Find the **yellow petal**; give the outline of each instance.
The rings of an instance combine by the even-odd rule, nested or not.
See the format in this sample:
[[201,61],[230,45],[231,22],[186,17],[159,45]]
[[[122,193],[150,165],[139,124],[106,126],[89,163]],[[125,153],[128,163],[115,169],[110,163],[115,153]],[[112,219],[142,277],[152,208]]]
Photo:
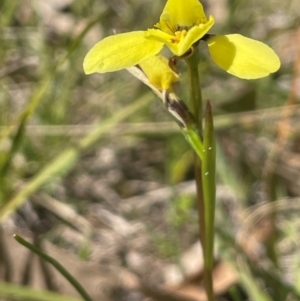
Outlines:
[[187,32],[186,30],[175,32],[177,33],[172,35],[158,29],[149,29],[145,34],[145,38],[153,39],[165,43],[175,56],[181,56],[185,54],[190,49],[192,45],[203,37],[209,30],[213,26],[214,22],[214,19],[211,15],[209,19],[205,24],[200,24],[191,28]]
[[[207,21],[206,15],[205,15],[202,4],[197,0],[168,0],[161,15],[160,20],[158,27],[164,31],[168,32],[168,28],[172,25],[172,29],[176,26],[189,27],[203,23],[206,23]],[[179,29],[171,30],[174,32],[178,30]]]
[[145,32],[143,31],[136,31],[110,36],[105,38],[92,47],[92,48],[87,54],[84,60],[83,67],[86,74],[90,74],[95,72],[102,73],[115,71],[136,65],[141,61],[158,53],[163,48],[163,43],[153,40],[146,39],[144,36]]
[[141,68],[148,78],[150,83],[160,90],[168,90],[174,82],[178,81],[179,77],[177,73],[176,73],[169,67],[168,63],[168,59],[160,55],[157,55],[144,60],[139,64]]
[[207,41],[212,58],[217,65],[231,74],[244,79],[255,79],[264,77],[278,70],[280,66],[280,61],[277,55],[270,47],[263,43],[256,40],[250,39],[238,34],[231,34],[233,35],[219,36],[215,36],[208,39]]

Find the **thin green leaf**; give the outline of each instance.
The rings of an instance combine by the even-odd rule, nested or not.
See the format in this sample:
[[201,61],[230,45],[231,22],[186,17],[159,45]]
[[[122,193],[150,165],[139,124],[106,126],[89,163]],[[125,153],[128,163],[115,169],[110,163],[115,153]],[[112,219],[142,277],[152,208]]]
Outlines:
[[204,197],[205,223],[205,231],[206,229],[205,237],[206,239],[204,248],[205,264],[206,269],[211,270],[213,269],[213,265],[214,259],[213,255],[214,239],[214,230],[215,208],[216,182],[215,178],[216,162],[216,146],[214,129],[213,120],[210,103],[208,100],[206,108],[205,121],[203,144],[203,151],[202,170],[203,192]]
[[76,279],[62,266],[59,262],[36,247],[21,237],[17,235],[14,235],[15,240],[34,253],[52,265],[65,279],[69,281],[69,282],[77,291],[82,297],[85,301],[93,301],[92,299],[86,291]]

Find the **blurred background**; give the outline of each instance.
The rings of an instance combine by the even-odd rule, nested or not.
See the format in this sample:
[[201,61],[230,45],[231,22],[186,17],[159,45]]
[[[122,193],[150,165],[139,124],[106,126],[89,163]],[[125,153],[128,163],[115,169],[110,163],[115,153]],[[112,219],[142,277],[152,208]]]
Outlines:
[[[198,242],[198,224],[193,175],[193,154],[174,122],[166,112],[159,99],[144,85],[125,70],[119,72],[86,76],[81,68],[84,56],[97,41],[111,34],[150,28],[156,23],[165,4],[165,0],[109,0],[1,0],[0,6],[0,300],[80,300],[79,295],[59,273],[12,239],[14,233],[21,235],[63,264],[96,300],[106,301],[206,300],[203,289],[201,248]],[[207,15],[215,16],[216,23],[210,33],[218,34],[237,33],[265,42],[273,48],[283,63],[278,72],[264,79],[248,81],[233,77],[216,67],[209,57],[206,45],[200,43],[201,61],[199,66],[204,99],[212,101],[217,138],[217,185],[215,292],[219,301],[267,301],[300,300],[300,198],[300,123],[300,18],[299,1],[207,0],[203,2]],[[185,67],[180,66],[182,80],[177,88],[183,100],[188,100]]]

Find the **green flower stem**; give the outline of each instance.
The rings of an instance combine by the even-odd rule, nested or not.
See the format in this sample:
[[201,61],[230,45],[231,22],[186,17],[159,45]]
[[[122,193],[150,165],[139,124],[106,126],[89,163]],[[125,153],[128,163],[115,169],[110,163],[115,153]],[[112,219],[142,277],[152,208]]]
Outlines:
[[[204,187],[204,184],[209,185],[207,180],[203,181],[204,174],[202,170],[203,158],[196,153],[195,158],[195,174],[197,190],[197,197],[199,221],[199,237],[203,247],[204,265],[204,283],[208,301],[214,301],[212,273],[213,257],[213,246],[214,232],[211,232],[211,225],[213,216],[207,216],[211,208],[206,205],[211,200],[203,198],[208,195],[207,191],[212,187]],[[200,85],[200,79],[198,69],[199,55],[198,48],[195,48],[193,54],[188,58],[186,60],[188,68],[188,72],[190,96],[190,105],[193,116],[194,116],[201,142],[203,136],[202,119],[203,112],[202,109],[202,97]],[[207,142],[203,141],[204,145]],[[206,161],[210,163],[210,160]]]
[[56,260],[45,253],[18,235],[14,235],[15,240],[43,259],[49,263],[59,271],[70,283],[77,291],[82,297],[85,301],[93,301],[92,299],[78,281]]
[[198,130],[201,137],[202,135],[202,112],[203,114],[202,105],[202,97],[200,83],[200,79],[198,69],[199,55],[198,48],[195,48],[193,54],[189,57],[186,59],[188,68],[189,87],[190,93],[190,103],[192,111],[193,114],[198,127]]
[[[189,87],[190,97],[190,108],[194,117],[200,138],[202,138],[202,98],[200,86],[200,82],[198,68],[199,54],[197,48],[190,57],[186,59],[188,70]],[[203,246],[205,240],[204,236],[205,234],[204,211],[204,206],[202,186],[201,161],[197,155],[195,157],[195,174],[197,190],[197,198],[199,221],[199,238]]]

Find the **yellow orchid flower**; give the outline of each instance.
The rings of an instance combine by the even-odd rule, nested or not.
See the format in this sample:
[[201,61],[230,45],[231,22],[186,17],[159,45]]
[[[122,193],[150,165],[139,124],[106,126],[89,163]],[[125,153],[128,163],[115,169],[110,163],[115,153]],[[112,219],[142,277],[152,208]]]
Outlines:
[[150,83],[158,89],[161,90],[167,90],[172,91],[172,84],[179,80],[179,75],[172,70],[169,66],[168,62],[169,62],[167,58],[161,55],[157,55],[146,59],[139,63],[139,65],[147,77]]
[[248,79],[254,79],[264,77],[278,70],[280,66],[280,60],[274,51],[268,46],[261,42],[247,38],[237,34],[218,36],[211,35],[207,33],[214,24],[214,18],[211,16],[207,19],[202,4],[197,0],[168,0],[158,22],[153,29],[149,29],[146,31],[135,31],[107,37],[95,45],[87,54],[84,61],[84,71],[88,74],[96,72],[101,73],[115,71],[135,65],[159,53],[165,44],[175,56],[182,56],[188,52],[194,44],[200,40],[206,41],[212,58],[217,65],[229,73],[238,77]]

